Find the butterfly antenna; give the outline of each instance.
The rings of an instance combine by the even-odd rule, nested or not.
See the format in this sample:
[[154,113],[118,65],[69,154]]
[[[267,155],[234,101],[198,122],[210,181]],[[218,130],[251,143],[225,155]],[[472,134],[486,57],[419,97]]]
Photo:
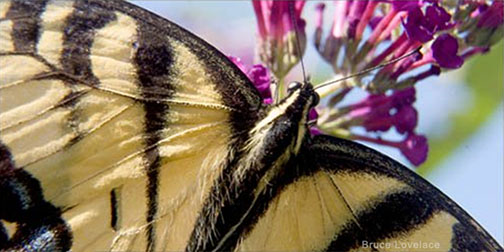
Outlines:
[[295,13],[295,5],[296,1],[291,1],[288,6],[289,8],[290,13],[291,21],[293,25],[295,34],[296,42],[296,48],[298,55],[299,53],[300,62],[302,70],[304,83],[307,83],[307,78],[303,59],[302,57],[300,40],[299,36],[298,23],[296,22]]
[[339,82],[358,76],[363,75],[370,72],[375,70],[397,62],[414,54],[419,53],[422,47],[423,46],[419,46],[419,47],[412,51],[402,56],[384,63],[377,65],[377,66],[366,69],[365,69],[354,74],[349,75],[339,79],[320,84],[315,87],[314,90]]

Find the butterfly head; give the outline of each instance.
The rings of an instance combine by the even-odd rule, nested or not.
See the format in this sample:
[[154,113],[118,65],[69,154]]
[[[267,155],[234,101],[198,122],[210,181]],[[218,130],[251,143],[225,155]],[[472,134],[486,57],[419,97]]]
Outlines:
[[266,117],[262,121],[263,125],[268,125],[268,131],[283,138],[291,138],[291,150],[294,154],[298,152],[304,139],[308,132],[309,111],[318,104],[320,98],[313,88],[312,84],[308,82],[293,82],[288,85],[287,96],[269,110]]
[[[290,83],[289,84],[287,89],[288,95],[287,97],[294,95],[298,96],[301,100],[297,101],[301,103],[303,107],[306,106],[310,108],[310,109],[314,107],[319,103],[320,99],[319,95],[318,94],[314,89],[312,84],[308,82],[302,82],[294,81]],[[307,102],[304,105],[303,101]]]

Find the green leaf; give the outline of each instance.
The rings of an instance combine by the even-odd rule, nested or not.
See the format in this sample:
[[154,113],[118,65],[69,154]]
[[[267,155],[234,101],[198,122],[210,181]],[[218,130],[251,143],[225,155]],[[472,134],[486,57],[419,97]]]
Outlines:
[[424,176],[430,172],[449,156],[463,143],[481,127],[484,125],[502,103],[503,97],[503,47],[504,42],[502,41],[491,48],[491,50],[488,54],[474,56],[464,65],[465,69],[465,82],[474,99],[471,107],[464,111],[451,116],[451,125],[455,125],[450,132],[442,136],[435,138],[429,138],[429,155],[427,161],[417,169],[418,173]]

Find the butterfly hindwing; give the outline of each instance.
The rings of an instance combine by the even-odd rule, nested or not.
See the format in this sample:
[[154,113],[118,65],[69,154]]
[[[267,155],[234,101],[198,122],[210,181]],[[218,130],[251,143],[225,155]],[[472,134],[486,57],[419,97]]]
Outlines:
[[[32,205],[29,209],[34,212],[43,204],[48,204],[67,225],[73,241],[72,250],[142,250],[146,248],[160,250],[179,250],[184,249],[200,206],[209,188],[233,149],[243,143],[240,136],[249,129],[262,100],[247,78],[222,54],[202,40],[172,23],[131,4],[117,1],[56,1],[0,1],[0,133],[2,178],[7,178],[7,174],[21,173],[30,179],[18,179],[21,175],[10,175],[12,183],[1,190],[10,191],[25,188],[36,191],[24,196],[25,200],[36,199],[42,203]],[[22,225],[32,221],[14,215],[9,221]],[[16,233],[16,227],[6,233]],[[34,242],[25,237],[25,243]],[[38,215],[32,219],[45,217]]]
[[304,172],[291,173],[291,182],[279,186],[280,190],[257,220],[250,232],[244,232],[236,249],[244,251],[297,251],[301,250],[358,251],[443,251],[502,251],[494,239],[473,219],[455,203],[433,186],[407,168],[379,153],[356,143],[322,135],[307,141],[305,150],[296,160],[297,165],[285,168]]

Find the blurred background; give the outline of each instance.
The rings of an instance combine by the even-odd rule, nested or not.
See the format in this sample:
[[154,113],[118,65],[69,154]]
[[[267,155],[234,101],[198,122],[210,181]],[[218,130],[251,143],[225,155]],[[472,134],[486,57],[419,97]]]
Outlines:
[[[419,113],[419,125],[416,132],[428,136],[430,150],[427,162],[416,169],[395,149],[364,143],[390,156],[415,170],[453,199],[491,233],[493,237],[503,244],[504,208],[503,179],[504,157],[503,66],[503,40],[487,54],[471,58],[461,69],[443,73],[438,77],[431,77],[417,84],[417,100],[415,105]],[[244,63],[250,66],[254,61],[256,22],[252,6],[249,1],[132,1],[136,4],[170,20],[198,35],[227,55],[240,57]],[[313,41],[314,6],[318,1],[308,1],[303,12],[303,17],[307,22],[307,48],[304,59],[306,68],[314,83],[319,83],[332,77],[332,71],[329,65],[322,60],[312,45]],[[302,80],[301,70],[297,67],[292,70],[290,80]],[[333,15],[326,10],[325,22],[330,23]]]

